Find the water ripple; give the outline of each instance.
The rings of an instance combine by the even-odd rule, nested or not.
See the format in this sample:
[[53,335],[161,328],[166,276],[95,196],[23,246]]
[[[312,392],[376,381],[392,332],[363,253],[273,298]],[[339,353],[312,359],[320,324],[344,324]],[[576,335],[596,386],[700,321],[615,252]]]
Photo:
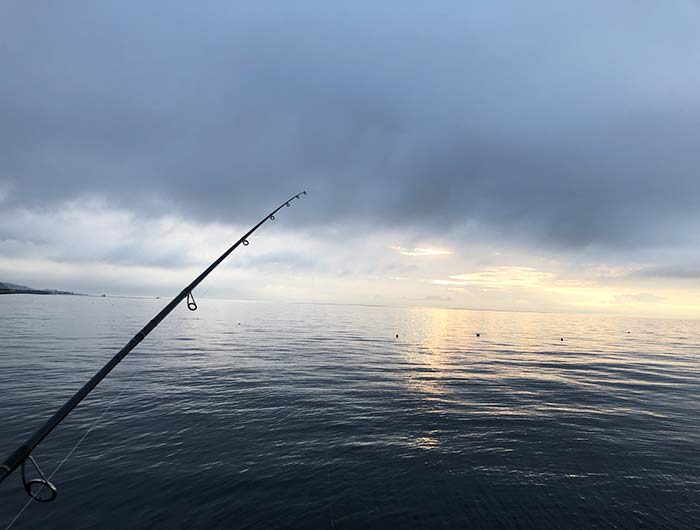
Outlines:
[[[14,528],[109,528],[451,528],[556,529],[700,528],[700,428],[697,421],[700,404],[699,322],[683,321],[393,308],[241,303],[200,299],[198,313],[178,310],[144,341],[34,453],[49,473],[111,401],[122,396],[56,477],[60,495],[54,504],[31,506]],[[163,301],[66,297],[4,296],[0,300],[0,451],[7,455],[124,344],[160,307]],[[1,485],[0,526],[11,518],[25,501],[17,477]]]

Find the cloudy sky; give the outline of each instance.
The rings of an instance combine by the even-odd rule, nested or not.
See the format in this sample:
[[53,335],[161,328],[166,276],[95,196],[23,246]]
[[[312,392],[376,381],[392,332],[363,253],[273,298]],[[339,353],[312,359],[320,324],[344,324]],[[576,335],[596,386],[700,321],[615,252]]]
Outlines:
[[400,1],[309,2],[181,1],[93,2],[4,0],[0,5],[0,281],[96,293],[172,295],[252,224],[289,195],[308,189],[309,197],[285,210],[201,288],[200,295],[251,299],[340,302],[555,311],[595,311],[646,315],[698,317],[700,304],[700,3],[692,0],[425,2]]

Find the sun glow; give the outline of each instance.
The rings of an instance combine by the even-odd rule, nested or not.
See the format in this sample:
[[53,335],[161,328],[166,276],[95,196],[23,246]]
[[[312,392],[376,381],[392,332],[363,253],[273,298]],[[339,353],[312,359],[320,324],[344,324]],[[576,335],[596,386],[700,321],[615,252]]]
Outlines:
[[696,290],[646,282],[642,286],[617,271],[608,275],[600,275],[597,269],[577,277],[557,269],[556,264],[547,270],[526,266],[492,266],[466,273],[447,275],[441,278],[419,280],[449,292],[456,297],[449,302],[453,305],[463,305],[467,307],[500,308],[524,310],[560,310],[613,312],[640,315],[688,316],[698,312]]

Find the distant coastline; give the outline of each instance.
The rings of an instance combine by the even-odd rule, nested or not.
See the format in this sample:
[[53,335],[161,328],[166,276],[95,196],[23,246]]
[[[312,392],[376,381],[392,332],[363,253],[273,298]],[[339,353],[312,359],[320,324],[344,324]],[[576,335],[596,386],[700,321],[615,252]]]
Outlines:
[[73,292],[50,289],[36,289],[21,285],[14,284],[7,282],[0,282],[0,295],[7,294],[24,294],[47,295],[66,295],[83,296],[82,294]]

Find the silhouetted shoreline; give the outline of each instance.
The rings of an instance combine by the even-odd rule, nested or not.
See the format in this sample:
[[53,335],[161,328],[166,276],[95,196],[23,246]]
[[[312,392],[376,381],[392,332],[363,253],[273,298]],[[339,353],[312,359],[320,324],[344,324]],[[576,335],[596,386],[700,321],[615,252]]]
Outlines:
[[0,282],[0,294],[27,294],[50,295],[68,295],[85,296],[82,294],[73,292],[50,289],[35,289],[22,285],[11,284],[8,282],[4,283]]
[[5,294],[24,294],[47,295],[62,295],[85,296],[84,294],[71,292],[54,290],[45,290],[23,289],[0,289],[0,295]]

